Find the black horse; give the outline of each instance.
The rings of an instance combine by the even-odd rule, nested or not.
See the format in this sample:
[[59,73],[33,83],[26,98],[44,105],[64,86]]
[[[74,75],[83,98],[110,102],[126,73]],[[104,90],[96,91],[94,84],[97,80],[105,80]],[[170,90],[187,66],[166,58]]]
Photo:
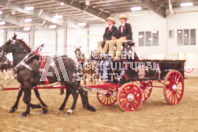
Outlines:
[[[75,108],[78,96],[78,92],[81,96],[82,101],[83,105],[83,108],[88,110],[95,111],[95,108],[89,104],[88,99],[87,92],[82,89],[84,88],[81,87],[79,82],[74,81],[75,65],[74,61],[66,56],[62,56],[58,57],[55,57],[54,60],[55,65],[59,74],[59,80],[56,75],[56,70],[51,65],[47,71],[52,73],[52,75],[48,77],[49,83],[59,82],[66,87],[67,93],[66,91],[66,96],[64,101],[59,109],[60,111],[64,111],[65,105],[70,94],[72,94],[73,98],[73,103],[71,109],[66,112],[66,114],[71,114],[72,112]],[[39,100],[41,104],[42,105],[34,105],[30,103],[31,99],[31,89],[35,86],[39,85],[40,84],[44,84],[44,80],[43,82],[40,81],[41,77],[41,73],[42,71],[40,70],[41,64],[41,57],[33,53],[30,58],[26,63],[26,66],[22,65],[18,67],[16,71],[17,77],[17,79],[21,85],[16,102],[12,108],[11,108],[10,112],[14,112],[18,105],[18,103],[23,91],[24,91],[24,95],[23,100],[27,105],[26,111],[22,113],[20,117],[26,117],[30,112],[30,107],[35,108],[43,108],[43,113],[47,112],[47,106],[41,99],[38,90],[34,90],[36,95]],[[11,39],[7,41],[4,45],[0,47],[0,52],[12,53],[13,55],[13,67],[17,66],[30,52],[31,54],[31,50],[23,40],[15,38],[18,36],[14,35]],[[63,74],[62,76],[62,70],[66,70],[67,71],[68,79],[69,80],[65,81],[64,76]],[[59,66],[59,59],[61,59],[64,65],[65,69],[61,69],[64,67]]]

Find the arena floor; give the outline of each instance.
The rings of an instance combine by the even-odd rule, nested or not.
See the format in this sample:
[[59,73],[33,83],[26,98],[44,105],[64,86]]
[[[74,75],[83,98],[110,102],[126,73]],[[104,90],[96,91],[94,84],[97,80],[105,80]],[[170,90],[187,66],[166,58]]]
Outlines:
[[[68,116],[63,113],[65,112],[58,112],[57,108],[58,109],[64,99],[64,95],[59,95],[59,90],[40,90],[41,96],[44,101],[48,104],[49,109],[49,113],[45,115],[41,115],[41,110],[37,109],[31,110],[31,114],[25,118],[19,118],[19,115],[25,110],[25,106],[21,99],[18,110],[13,114],[7,112],[14,103],[16,99],[17,91],[0,91],[0,132],[57,132],[66,131],[70,132],[74,131],[79,132],[85,132],[89,131],[92,132],[97,131],[101,132],[111,131],[115,132],[119,131],[124,132],[153,131],[185,131],[189,131],[198,132],[198,78],[189,78],[185,80],[185,90],[183,98],[180,104],[175,106],[171,106],[167,104],[164,98],[163,94],[163,90],[155,88],[150,98],[144,103],[142,105],[139,110],[131,113],[122,112],[117,103],[114,106],[108,107],[103,106],[97,101],[96,94],[92,92],[89,92],[89,99],[91,104],[97,108],[97,112],[91,112],[83,109],[80,98],[78,100],[76,109],[72,115]],[[71,107],[72,97],[70,97],[66,106],[65,111]],[[38,102],[34,94],[32,97],[32,103],[38,103]],[[0,81],[1,84],[6,81]],[[16,82],[11,85],[17,85]]]

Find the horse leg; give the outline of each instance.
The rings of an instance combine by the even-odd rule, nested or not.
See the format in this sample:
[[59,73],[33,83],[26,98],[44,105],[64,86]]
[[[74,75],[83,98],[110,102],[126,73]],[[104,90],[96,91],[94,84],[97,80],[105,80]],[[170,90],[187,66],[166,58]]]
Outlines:
[[8,72],[9,71],[5,70],[5,79],[3,80],[5,80],[9,79]]
[[89,104],[88,99],[87,91],[85,91],[80,85],[78,88],[78,91],[80,95],[82,100],[84,110],[85,109],[87,109],[91,111],[96,111],[96,109],[92,106]]
[[67,87],[68,91],[69,90],[73,97],[73,103],[71,109],[66,112],[66,115],[68,115],[72,114],[73,110],[75,110],[77,100],[78,96],[78,93],[76,91],[75,84],[70,87]]
[[24,82],[24,95],[23,100],[26,105],[27,103],[26,111],[21,114],[20,117],[22,118],[27,116],[28,113],[29,115],[30,111],[30,107],[31,95],[31,91],[32,85],[28,82]]
[[[23,92],[23,89],[20,88],[18,93],[16,102],[15,103],[11,108],[9,111],[9,113],[14,113],[15,111],[18,107],[19,102]],[[41,104],[36,105],[34,104],[30,104],[30,107],[34,109],[35,108],[43,108],[39,105]]]
[[38,108],[42,108],[42,114],[46,114],[48,111],[47,107],[48,109],[48,107],[43,101],[40,96],[40,94],[38,90],[39,89],[34,89],[35,94],[37,98],[43,107],[39,106],[41,107],[36,107]]
[[69,90],[66,90],[66,96],[64,100],[64,101],[59,109],[59,111],[63,111],[65,107],[65,106],[70,94],[71,94]]
[[9,113],[14,113],[17,108],[18,108],[18,104],[23,92],[23,89],[20,88],[18,93],[16,102],[15,103],[11,108],[9,111]]
[[7,77],[6,72],[7,71],[3,70],[3,78],[4,76],[3,80],[6,80]]

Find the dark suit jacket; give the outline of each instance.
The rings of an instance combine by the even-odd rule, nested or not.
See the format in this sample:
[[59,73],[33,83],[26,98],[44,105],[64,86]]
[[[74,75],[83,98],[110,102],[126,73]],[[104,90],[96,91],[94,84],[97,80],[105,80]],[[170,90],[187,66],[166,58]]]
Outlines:
[[132,40],[132,29],[130,24],[126,23],[125,24],[123,32],[121,32],[121,25],[119,28],[118,34],[118,38],[122,37],[126,37],[128,41],[129,40]]
[[103,41],[110,40],[111,40],[112,36],[116,37],[117,39],[117,27],[113,26],[112,27],[110,31],[109,30],[108,32],[109,28],[108,26],[105,30],[105,32],[103,36]]

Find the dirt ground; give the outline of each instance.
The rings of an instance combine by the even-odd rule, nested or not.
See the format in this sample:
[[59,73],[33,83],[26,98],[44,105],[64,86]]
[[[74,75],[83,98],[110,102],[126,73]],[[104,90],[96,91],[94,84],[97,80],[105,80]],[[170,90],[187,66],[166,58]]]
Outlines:
[[[58,112],[58,109],[64,99],[65,95],[59,95],[60,91],[58,90],[40,90],[41,96],[45,103],[46,102],[49,108],[49,113],[45,115],[41,115],[41,109],[31,109],[31,113],[28,117],[20,119],[19,116],[25,109],[25,106],[21,98],[19,105],[19,107],[16,112],[12,114],[8,113],[8,111],[14,103],[17,95],[17,91],[0,91],[0,132],[60,132],[64,131],[73,132],[71,131],[78,132],[111,132],[109,131],[118,132],[129,132],[136,131],[134,132],[145,131],[175,131],[184,132],[188,131],[197,132],[198,130],[198,78],[189,78],[185,80],[185,90],[184,95],[182,100],[179,104],[175,106],[171,106],[167,104],[164,98],[162,89],[154,88],[150,98],[145,102],[142,105],[137,111],[129,113],[127,112],[123,112],[119,107],[117,102],[115,105],[109,107],[101,105],[97,100],[96,93],[89,92],[89,102],[97,108],[97,112],[92,112],[82,109],[82,103],[79,97],[78,100],[76,109],[73,114],[69,116],[65,115],[66,110],[68,110],[71,106],[72,101],[72,97],[69,98],[66,108],[64,112]],[[33,93],[32,98],[32,103],[38,103],[38,101]],[[11,84],[16,87],[17,83],[15,82]],[[0,81],[1,84],[6,81]]]

